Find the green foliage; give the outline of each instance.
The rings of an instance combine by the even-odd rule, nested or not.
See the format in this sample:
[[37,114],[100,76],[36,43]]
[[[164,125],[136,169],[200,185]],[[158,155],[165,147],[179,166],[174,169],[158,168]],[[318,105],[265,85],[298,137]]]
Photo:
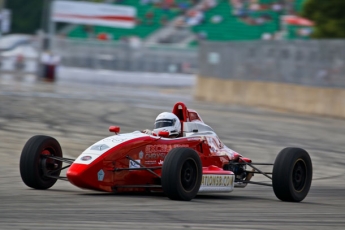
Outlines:
[[[50,0],[6,0],[6,7],[12,11],[12,18],[11,33],[19,33],[34,34],[37,30],[41,28],[42,12],[45,4],[49,5]],[[95,2],[104,2],[104,0],[89,0]],[[83,0],[86,1],[88,0]]]
[[307,0],[304,5],[302,12],[302,16],[303,16],[315,22],[315,28],[314,32],[312,36],[315,38],[345,38],[345,0]]
[[6,7],[12,11],[12,18],[11,33],[27,33],[32,34],[36,32],[40,27],[43,4],[43,0],[6,0]]

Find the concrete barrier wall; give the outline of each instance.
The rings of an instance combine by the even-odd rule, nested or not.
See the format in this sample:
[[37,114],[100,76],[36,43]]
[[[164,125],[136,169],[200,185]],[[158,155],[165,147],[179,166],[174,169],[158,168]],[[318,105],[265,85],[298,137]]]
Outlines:
[[345,88],[316,87],[306,86],[294,84],[258,81],[247,81],[228,79],[224,79],[198,75],[195,93],[195,98],[202,100],[230,104],[237,104],[253,106],[261,106],[290,111],[339,117],[345,118]]
[[199,75],[206,77],[211,77],[223,79],[254,81],[260,81],[303,85],[321,87],[330,87],[345,88],[345,39],[341,40],[307,40],[285,41],[266,41],[234,42],[202,42],[199,51]]

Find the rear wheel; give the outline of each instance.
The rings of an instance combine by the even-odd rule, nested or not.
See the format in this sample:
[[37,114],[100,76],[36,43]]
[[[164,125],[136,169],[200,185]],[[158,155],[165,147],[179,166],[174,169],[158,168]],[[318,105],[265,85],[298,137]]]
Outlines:
[[280,200],[285,201],[299,202],[303,200],[307,195],[309,191],[311,185],[312,177],[312,163],[309,155],[304,149],[298,148],[285,148],[280,152],[276,158],[273,169],[272,176],[272,181],[273,189],[275,194]]
[[[21,177],[24,183],[28,186],[35,189],[47,189],[53,186],[56,182],[60,174],[60,169],[62,165],[62,162],[47,158],[47,156],[53,156],[62,157],[62,153],[60,145],[57,140],[49,136],[37,135],[29,139],[25,145],[22,151],[20,161],[20,171]],[[47,176],[49,173],[49,177]]]
[[170,199],[175,200],[181,200],[188,201],[194,198],[199,190],[201,184],[202,174],[202,164],[199,156],[193,149],[187,148],[176,148],[171,150],[164,160],[161,179],[162,183],[162,187],[164,192]]

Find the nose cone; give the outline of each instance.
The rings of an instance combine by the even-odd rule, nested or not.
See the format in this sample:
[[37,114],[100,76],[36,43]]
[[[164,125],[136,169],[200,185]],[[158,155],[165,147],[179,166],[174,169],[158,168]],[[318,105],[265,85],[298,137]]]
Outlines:
[[96,189],[93,184],[92,179],[92,177],[88,176],[88,170],[87,170],[89,165],[75,163],[73,164],[72,164],[66,174],[69,181],[76,186],[81,188],[88,189]]

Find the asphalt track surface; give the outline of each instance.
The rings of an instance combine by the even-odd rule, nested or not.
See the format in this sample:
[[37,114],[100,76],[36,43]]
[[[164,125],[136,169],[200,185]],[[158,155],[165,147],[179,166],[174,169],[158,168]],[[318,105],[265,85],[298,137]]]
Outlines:
[[[54,83],[36,82],[28,77],[24,80],[6,78],[5,80],[0,77],[0,229],[314,229],[345,229],[345,184],[344,180],[345,148],[345,121],[338,119],[294,114],[256,108],[229,106],[198,102],[192,99],[192,89],[188,87],[176,89],[159,87],[101,84]],[[75,157],[91,144],[110,134],[108,130],[109,125],[120,125],[123,133],[152,127],[155,118],[161,111],[170,111],[175,101],[184,101],[188,107],[196,109],[201,115],[204,121],[212,126],[226,145],[257,162],[273,162],[278,152],[283,148],[289,146],[303,147],[310,153],[313,163],[313,183],[309,194],[303,202],[299,203],[280,202],[275,196],[271,187],[249,185],[243,189],[237,189],[230,194],[198,196],[190,202],[172,201],[160,194],[146,195],[120,195],[82,190],[60,180],[52,189],[44,191],[30,189],[23,184],[19,175],[19,160],[21,149],[30,137],[37,134],[43,134],[55,137],[60,143],[66,156]],[[256,175],[253,180],[266,182],[265,178]]]

